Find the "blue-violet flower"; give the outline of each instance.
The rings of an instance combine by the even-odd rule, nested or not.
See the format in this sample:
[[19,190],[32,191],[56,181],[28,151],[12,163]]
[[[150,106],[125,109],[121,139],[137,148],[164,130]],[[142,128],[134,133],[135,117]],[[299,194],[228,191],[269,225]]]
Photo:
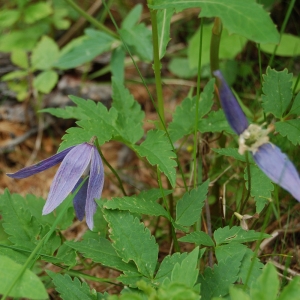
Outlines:
[[18,179],[25,178],[43,171],[61,162],[62,162],[55,176],[50,189],[46,203],[43,209],[43,215],[48,214],[61,204],[64,199],[79,186],[85,176],[89,176],[73,199],[73,203],[76,214],[79,220],[82,220],[86,214],[86,222],[91,231],[93,228],[93,216],[97,210],[97,205],[94,199],[99,199],[102,192],[104,181],[104,170],[101,158],[97,149],[92,142],[79,144],[79,145],[70,147],[32,166],[26,167],[20,170],[15,173],[7,174],[10,177]]
[[225,80],[221,72],[218,70],[213,72],[218,82],[218,86],[219,98],[228,122],[232,128],[239,136],[239,153],[242,154],[247,150],[251,152],[255,162],[262,171],[274,182],[291,193],[300,202],[300,180],[298,172],[293,164],[283,152],[276,146],[269,142],[268,134],[272,128],[262,129],[261,126],[254,124],[249,124],[247,119],[239,104]]

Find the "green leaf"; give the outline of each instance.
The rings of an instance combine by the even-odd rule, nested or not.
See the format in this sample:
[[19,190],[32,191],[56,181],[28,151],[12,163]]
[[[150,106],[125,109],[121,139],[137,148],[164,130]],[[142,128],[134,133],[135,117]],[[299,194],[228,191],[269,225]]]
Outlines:
[[126,44],[132,48],[132,52],[138,56],[139,56],[141,60],[146,61],[152,61],[153,57],[152,42],[151,37],[152,35],[150,30],[142,23],[141,23],[131,28],[123,28],[119,30],[119,33]]
[[199,272],[197,268],[198,261],[199,249],[197,246],[192,252],[188,254],[186,258],[184,258],[180,264],[176,263],[172,272],[171,277],[171,282],[179,282],[191,288],[196,284]]
[[65,244],[72,248],[81,253],[84,257],[92,259],[95,263],[100,263],[105,266],[116,269],[122,271],[130,271],[135,272],[137,271],[135,265],[132,263],[125,263],[117,254],[110,241],[104,238],[100,237],[97,239],[92,239],[84,240],[79,242],[67,241]]
[[286,69],[280,72],[277,71],[268,67],[266,71],[266,75],[262,75],[264,80],[262,89],[263,93],[262,97],[263,105],[262,103],[265,113],[272,113],[276,118],[281,118],[286,110],[292,98],[292,74]]
[[198,125],[198,129],[201,133],[210,132],[220,132],[225,131],[232,134],[233,132],[226,118],[222,109],[221,109],[217,111],[212,111],[208,114],[207,118],[205,118],[199,121]]
[[241,262],[243,258],[245,255],[247,248],[245,245],[239,243],[233,242],[232,243],[219,246],[218,245],[215,249],[215,253],[217,258],[217,260],[220,264],[221,261],[226,262],[227,265],[230,264],[230,261],[234,261]]
[[29,67],[28,56],[26,52],[20,49],[18,50],[14,50],[11,55],[11,61],[16,65],[24,69],[27,69]]
[[28,76],[28,70],[16,70],[18,71],[13,71],[8,73],[1,77],[2,82],[3,81],[7,81],[16,79],[20,79],[25,77]]
[[294,145],[299,144],[300,144],[300,119],[292,119],[294,120],[290,120],[278,122],[275,123],[276,132],[277,130],[283,137],[287,137]]
[[[242,155],[238,153],[238,149],[236,148],[225,148],[217,149],[211,148],[213,151],[219,154],[226,156],[232,157],[237,160],[244,162],[246,162],[246,160],[245,155]],[[252,156],[249,156],[249,161],[252,163],[254,163]]]
[[[17,298],[38,299],[48,299],[48,295],[46,290],[43,284],[37,275],[28,269],[26,269],[21,278],[9,293],[8,296]],[[6,256],[0,255],[0,294],[4,294],[7,290],[7,289],[16,277],[19,272],[23,266],[18,264]]]
[[[121,282],[125,285],[135,288],[137,287],[137,283],[141,281],[142,280],[149,283],[151,282],[148,278],[137,272],[125,271],[124,270],[124,274],[123,274],[118,277],[117,276],[117,280]],[[131,300],[131,298],[127,299],[130,300]]]
[[300,282],[300,278],[299,276],[295,276],[290,283],[286,286],[284,288],[278,299],[279,300],[284,300],[297,299],[298,296],[299,298]]
[[95,290],[91,290],[86,282],[82,282],[76,277],[75,276],[73,281],[69,275],[63,275],[47,270],[47,274],[51,277],[54,284],[55,284],[56,290],[60,293],[60,297],[64,300],[97,300],[97,294]]
[[40,3],[31,4],[26,7],[24,11],[24,19],[25,23],[30,24],[34,23],[39,20],[48,16],[52,13],[52,8],[50,4],[46,2],[38,2]]
[[178,201],[176,207],[176,223],[185,226],[190,226],[194,224],[199,218],[201,214],[202,207],[204,206],[204,202],[207,196],[208,188],[209,184],[209,180],[201,184],[197,189],[193,189],[189,192],[186,192],[181,200]]
[[124,62],[126,53],[123,47],[119,47],[115,49],[114,49],[111,56],[111,60],[110,63],[112,76],[116,78],[119,82],[123,83],[124,81],[124,69],[125,67]]
[[[180,106],[177,107],[173,115],[173,119],[169,126],[169,131],[171,139],[174,142],[186,135],[194,133],[195,123],[195,115],[196,101],[196,97],[192,98],[194,99],[188,98],[184,99]],[[212,78],[207,84],[204,89],[201,95],[199,103],[199,107],[198,116],[199,120],[209,112],[213,104],[214,82],[216,81]]]
[[[144,214],[158,216],[163,216],[169,219],[169,215],[167,212],[161,205],[156,202],[158,199],[162,197],[161,191],[158,189],[150,189],[152,190],[143,191],[138,195],[134,195],[129,197],[115,198],[111,198],[113,199],[104,203],[104,208],[109,209],[129,210],[132,213]],[[173,191],[164,191],[164,194],[167,195]]]
[[141,223],[138,219],[133,217],[129,212],[112,210],[105,210],[104,216],[109,224],[111,234],[110,237],[113,242],[113,246],[116,250],[118,254],[125,262],[134,261],[140,273],[147,277],[152,278],[155,270],[158,254],[158,246],[155,241],[148,228],[145,228],[143,223]]
[[[299,56],[300,54],[300,38],[291,34],[282,33],[280,41],[276,50],[276,56],[291,57]],[[276,44],[262,44],[260,47],[261,51],[271,54],[273,54]]]
[[270,237],[269,236],[269,235],[264,233],[256,232],[252,230],[247,231],[242,229],[243,228],[236,226],[231,227],[233,228],[229,228],[229,226],[228,226],[221,228],[217,229],[214,233],[214,238],[217,246],[218,245],[223,244],[227,244],[233,242],[238,243],[242,243],[254,241],[262,239]]
[[[222,33],[222,42],[220,43],[219,56],[220,59],[234,59],[243,49],[247,43],[247,39],[239,35],[234,34],[230,34],[226,28],[223,28]],[[200,27],[192,37],[189,41],[188,48],[188,55],[189,67],[193,69],[198,67],[199,54],[200,34]],[[204,66],[210,63],[210,43],[212,32],[213,24],[203,25],[202,45],[201,62],[201,66]]]
[[46,94],[50,92],[54,87],[56,84],[58,80],[58,76],[56,72],[52,70],[46,70],[48,71],[44,71],[34,78],[33,83],[34,88],[35,88],[39,91]]
[[155,281],[160,284],[162,284],[166,278],[170,279],[171,281],[171,275],[174,268],[177,263],[181,264],[183,260],[187,257],[187,253],[186,252],[184,253],[174,253],[172,256],[168,255],[164,258],[161,264],[155,277]]
[[183,78],[188,79],[194,77],[197,73],[197,68],[192,68],[189,66],[188,59],[184,57],[175,57],[171,59],[168,65],[168,68],[172,73],[180,78]]
[[262,275],[258,278],[257,279],[251,290],[250,295],[251,293],[251,299],[256,300],[272,300],[277,298],[277,294],[279,289],[279,280],[277,274],[276,268],[270,263],[268,263],[263,270]]
[[195,243],[195,244],[201,246],[199,245],[210,246],[214,246],[214,243],[210,236],[206,233],[202,231],[195,231],[185,236],[178,239],[178,241],[182,242]]
[[[274,186],[271,180],[265,175],[263,171],[259,169],[256,165],[250,165],[251,183],[251,196],[255,199],[256,203],[256,213],[260,213],[267,203],[269,203],[269,199],[271,199],[271,193],[274,189]],[[244,177],[247,182],[248,178],[247,168],[245,168],[245,170]],[[248,182],[246,183],[246,187],[248,190]]]
[[[158,289],[157,294],[157,299],[162,300],[176,299],[177,300],[199,300],[199,292],[194,289],[188,287],[180,282],[170,282],[172,283],[165,284]],[[133,299],[129,299],[127,300],[131,300]]]
[[76,42],[72,41],[70,46],[67,45],[65,50],[62,51],[61,55],[58,60],[55,64],[56,67],[62,69],[70,69],[91,61],[97,56],[106,51],[110,51],[112,44],[116,42],[114,38],[107,34],[93,29],[85,29],[85,36],[82,38],[81,36]]
[[239,34],[246,37],[248,39],[258,43],[279,43],[279,34],[268,13],[264,10],[262,6],[258,4],[253,0],[250,0],[246,2],[242,2],[238,0],[227,0],[225,4],[223,0],[208,1],[210,0],[154,0],[152,8],[157,9],[174,8],[178,11],[184,9],[197,7],[201,8],[200,17],[220,17],[225,28],[227,28],[230,34]]
[[40,70],[46,70],[52,67],[58,58],[59,54],[59,49],[56,43],[52,39],[47,36],[43,36],[39,43],[37,44],[32,53],[31,60],[31,61],[33,68]]
[[289,111],[289,115],[292,114],[294,114],[299,115],[300,113],[300,94],[299,92],[294,100],[291,110]]
[[239,287],[231,286],[229,290],[230,300],[251,300],[249,295],[240,288]]
[[160,171],[164,173],[168,178],[173,188],[175,185],[176,177],[176,173],[175,168],[177,165],[176,161],[172,160],[177,156],[173,151],[169,141],[164,131],[160,130],[150,130],[147,134],[146,140],[139,146],[133,146],[140,156],[146,157],[151,165],[157,165]]
[[0,28],[2,29],[11,27],[19,18],[20,16],[20,12],[19,10],[11,9],[4,9],[2,6],[0,13]]
[[171,18],[175,10],[171,9],[163,9],[165,10],[161,10],[157,11],[157,25],[158,35],[159,59],[163,58],[166,52],[166,48],[169,41],[171,40],[170,35],[170,26]]
[[142,121],[144,118],[144,114],[139,103],[135,101],[133,97],[128,90],[124,86],[124,85],[115,78],[112,78],[112,97],[113,101],[112,104],[112,108],[116,109],[118,113],[117,120],[116,118],[114,125],[114,129],[118,132],[114,133],[114,138],[127,141],[133,144],[137,142],[143,135],[144,133]]
[[121,28],[128,29],[129,29],[133,28],[135,24],[137,24],[141,16],[142,10],[143,8],[141,4],[138,4],[134,6],[134,7],[128,14],[122,22],[121,24]]

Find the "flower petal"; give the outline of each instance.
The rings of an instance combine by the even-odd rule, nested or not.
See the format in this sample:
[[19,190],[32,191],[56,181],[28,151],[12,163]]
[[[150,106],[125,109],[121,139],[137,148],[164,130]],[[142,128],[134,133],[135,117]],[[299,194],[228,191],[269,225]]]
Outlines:
[[254,160],[264,173],[273,181],[292,194],[294,198],[300,201],[300,179],[297,171],[295,167],[285,154],[276,146],[272,144],[268,143],[263,145],[259,147],[257,151],[253,156]]
[[97,203],[96,205],[95,199],[99,199],[101,196],[102,191],[104,182],[104,169],[102,161],[100,156],[96,148],[94,146],[94,150],[92,156],[90,170],[90,175],[87,194],[86,206],[85,210],[86,214],[86,222],[88,226],[92,231],[93,227],[93,215],[95,214],[97,207]]
[[219,98],[226,117],[228,122],[234,131],[239,135],[245,131],[248,127],[248,121],[238,102],[226,82],[220,70],[217,70],[212,73],[215,75],[218,81]]
[[[87,179],[84,183],[83,185],[75,196],[73,200],[73,203],[76,215],[79,220],[82,221],[84,217],[85,213],[85,209],[87,194],[88,182],[89,180]],[[74,187],[72,192],[74,192],[81,183],[83,180],[81,177]]]
[[19,179],[25,178],[33,175],[43,171],[61,162],[65,157],[74,147],[74,146],[66,149],[54,155],[31,166],[26,167],[14,173],[7,173],[6,175],[12,178]]
[[83,173],[90,163],[92,154],[93,146],[87,143],[83,143],[73,148],[66,156],[59,168],[55,176],[51,186],[47,201],[43,209],[43,214],[47,214],[53,211],[68,195],[71,192]]

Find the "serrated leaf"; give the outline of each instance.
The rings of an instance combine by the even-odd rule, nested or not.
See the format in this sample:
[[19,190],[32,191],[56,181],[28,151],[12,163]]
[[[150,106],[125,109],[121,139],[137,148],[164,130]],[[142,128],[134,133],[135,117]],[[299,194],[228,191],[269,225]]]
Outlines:
[[186,258],[184,258],[180,264],[176,263],[172,272],[171,277],[171,282],[178,282],[182,283],[188,287],[192,288],[195,284],[197,280],[199,272],[197,268],[198,261],[199,249],[197,246],[192,252],[188,254]]
[[195,243],[195,244],[201,246],[199,245],[210,246],[214,246],[214,243],[210,236],[206,233],[202,231],[195,231],[185,236],[178,239],[178,241],[182,242]]
[[298,295],[299,297],[300,282],[300,278],[299,276],[295,276],[290,283],[286,286],[284,288],[278,299],[279,300],[284,300],[297,299]]
[[[43,284],[37,275],[30,270],[26,269],[22,276],[15,285],[9,293],[8,296],[17,298],[38,299],[48,299],[48,295],[46,290]],[[8,288],[22,268],[23,266],[15,262],[6,256],[0,255],[0,295],[6,293]]]
[[31,57],[31,61],[33,68],[37,69],[38,70],[45,70],[49,69],[54,66],[54,64],[58,58],[59,54],[59,49],[57,45],[54,41],[54,40],[50,38],[47,36],[43,36],[42,38],[36,46],[33,51]]
[[292,107],[288,114],[290,115],[291,114],[296,114],[298,116],[300,113],[300,94],[299,92],[294,100]]
[[292,79],[293,75],[286,69],[280,72],[277,71],[268,67],[264,76],[263,74],[263,81],[264,79],[262,90],[263,92],[262,99],[264,111],[267,113],[272,113],[276,118],[281,118],[285,112],[292,98]]
[[[195,119],[196,101],[196,97],[192,98],[194,99],[188,98],[184,99],[180,106],[177,107],[174,113],[172,122],[169,125],[169,133],[172,141],[174,142],[186,135],[194,133],[195,127]],[[199,103],[198,116],[199,120],[209,112],[213,104],[214,82],[216,81],[212,78],[207,84],[201,94]]]
[[175,167],[178,165],[174,159],[176,156],[164,131],[158,130],[150,130],[147,134],[146,140],[139,146],[134,146],[135,149],[141,157],[146,157],[151,165],[157,165],[160,171],[164,173],[168,178],[173,188],[175,186],[176,176],[176,172]]
[[166,278],[172,279],[171,278],[172,271],[177,263],[181,264],[183,260],[187,257],[187,253],[186,252],[184,253],[175,253],[171,256],[169,255],[164,258],[161,264],[155,277],[155,281],[159,283],[160,284],[162,284]]
[[276,268],[270,263],[268,263],[263,270],[262,274],[261,275],[256,281],[252,288],[250,293],[251,297],[251,299],[256,300],[267,300],[276,299],[279,288],[279,280],[277,274]]
[[127,28],[123,28],[119,30],[119,33],[126,44],[131,48],[133,53],[140,57],[141,60],[146,61],[152,61],[153,58],[152,41],[151,39],[152,37],[151,31],[142,23],[139,24],[134,26],[135,27]]
[[181,200],[178,201],[176,207],[176,223],[185,226],[190,226],[194,224],[199,218],[201,214],[202,207],[204,206],[204,202],[207,196],[208,188],[209,184],[209,180],[201,184],[197,189],[193,189],[189,192],[186,192]]
[[[232,157],[239,161],[246,162],[246,160],[245,155],[240,155],[237,148],[225,148],[217,149],[211,148],[213,151],[219,154],[226,156]],[[252,156],[249,156],[249,161],[250,163],[254,163]]]
[[97,300],[97,294],[95,290],[91,290],[86,282],[81,282],[76,276],[73,281],[72,278],[68,275],[63,275],[47,270],[47,274],[52,278],[54,285],[55,283],[56,290],[60,293],[60,297],[64,300]]
[[[256,203],[256,212],[260,214],[261,211],[269,201],[270,198],[271,200],[271,193],[274,189],[274,186],[271,180],[255,165],[250,165],[251,183],[251,196],[255,199]],[[247,182],[248,178],[247,167],[244,172],[244,177]],[[246,184],[246,188],[248,189],[248,181]]]
[[37,76],[34,78],[33,83],[34,88],[40,92],[45,93],[45,94],[50,92],[54,87],[57,83],[58,79],[58,75],[55,71],[51,70],[47,70],[42,72]]
[[124,87],[122,83],[117,80],[116,78],[112,78],[112,100],[113,98],[112,106],[118,113],[117,119],[115,121],[114,127],[117,133],[114,133],[114,137],[127,141],[133,144],[135,143],[142,137],[144,133],[142,125],[142,121],[144,118],[144,113],[141,109],[141,106],[135,101],[133,97],[128,90]]
[[116,269],[122,271],[130,271],[135,272],[137,271],[135,266],[132,262],[126,263],[117,255],[116,251],[112,245],[111,242],[104,238],[100,237],[97,239],[91,239],[85,240],[78,242],[68,241],[64,243],[72,248],[81,253],[84,257],[92,259],[95,263],[100,263],[105,266]]
[[294,145],[300,144],[300,119],[292,119],[294,120],[290,120],[278,122],[275,123],[276,132],[277,130],[283,137],[287,137]]
[[[151,7],[154,9],[158,9],[173,8],[179,10],[197,7],[201,8],[200,17],[220,17],[225,28],[227,28],[230,34],[239,34],[246,37],[248,39],[258,43],[279,43],[279,34],[275,26],[267,12],[263,8],[261,5],[257,4],[254,0],[250,0],[246,2],[242,2],[238,0],[227,0],[225,4],[223,0],[217,0],[213,1],[207,0],[154,0]],[[232,16],[236,16],[236,18],[232,18]]]
[[[128,210],[133,213],[144,214],[158,216],[163,216],[169,219],[169,214],[161,205],[156,202],[162,195],[160,189],[150,189],[152,190],[142,191],[139,195],[135,195],[128,197],[116,198],[112,198],[112,200],[108,201],[104,204],[104,208],[111,209]],[[167,195],[173,192],[171,191],[166,191],[165,189],[164,194]]]
[[241,262],[243,258],[245,255],[247,248],[245,245],[239,243],[233,242],[232,243],[223,245],[220,245],[215,248],[215,253],[219,264],[222,261],[227,263],[225,264],[229,264],[231,260],[232,261],[236,261]]
[[79,111],[77,107],[69,106],[64,107],[66,108],[46,108],[39,111],[39,112],[48,113],[59,118],[68,119],[88,119],[88,118],[85,113],[80,110]]
[[268,234],[263,233],[252,230],[247,231],[242,229],[243,228],[236,226],[231,227],[233,228],[229,228],[229,226],[228,226],[221,228],[217,229],[214,233],[214,238],[217,246],[218,245],[223,244],[227,244],[233,242],[238,243],[242,243],[254,241],[266,238],[270,237],[269,236]]
[[161,10],[157,11],[157,22],[158,40],[158,44],[159,50],[158,48],[159,55],[159,59],[163,58],[165,54],[167,45],[170,40],[171,40],[170,35],[170,26],[171,18],[175,10],[171,9],[163,9],[165,10]]
[[140,273],[147,277],[152,278],[153,276],[157,261],[158,253],[158,246],[148,228],[145,228],[143,223],[141,223],[138,219],[133,217],[129,212],[110,210],[105,210],[104,216],[109,224],[110,230],[110,237],[113,242],[113,246],[116,250],[118,254],[125,262],[134,261]]
[[201,133],[210,132],[220,132],[225,131],[232,134],[233,132],[224,114],[223,110],[219,109],[221,110],[215,111],[211,111],[206,118],[201,119],[198,124],[198,129]]

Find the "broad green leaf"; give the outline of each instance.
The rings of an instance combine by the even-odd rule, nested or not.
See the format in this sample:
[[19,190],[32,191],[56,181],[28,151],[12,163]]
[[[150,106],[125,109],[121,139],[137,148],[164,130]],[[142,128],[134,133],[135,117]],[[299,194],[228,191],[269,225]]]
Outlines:
[[256,281],[252,288],[250,293],[251,297],[252,300],[272,300],[277,298],[277,294],[279,289],[279,280],[277,274],[276,268],[270,263],[269,263],[264,267],[263,271],[261,275]]
[[243,258],[245,255],[247,248],[245,245],[239,243],[233,242],[232,243],[218,246],[215,248],[215,252],[218,263],[222,262],[220,261],[226,262],[226,264],[230,264],[230,261],[234,261],[241,262]]
[[50,92],[54,87],[56,84],[58,80],[58,75],[55,71],[51,70],[46,70],[48,71],[44,71],[34,78],[33,83],[34,88],[38,90],[38,91],[46,94]]
[[34,23],[39,20],[48,16],[52,13],[52,8],[50,4],[46,2],[38,2],[40,3],[36,3],[28,5],[25,9],[23,13],[24,13],[24,19],[25,23],[30,24]]
[[189,66],[188,59],[184,57],[175,57],[171,59],[168,65],[168,68],[172,73],[180,78],[185,78],[187,79],[196,76],[197,72],[197,68],[192,68]]
[[[48,299],[48,295],[46,290],[43,284],[37,275],[28,269],[26,269],[21,278],[8,294],[11,297],[19,298],[36,299]],[[12,283],[23,266],[15,262],[6,256],[0,255],[0,294],[4,294],[7,290],[11,283]]]
[[204,202],[207,196],[209,181],[209,180],[203,183],[196,189],[192,189],[191,191],[184,194],[182,199],[177,202],[176,209],[176,223],[185,226],[190,226],[194,224],[198,220],[199,220]]
[[[247,39],[240,35],[233,34],[229,34],[228,30],[224,27],[222,34],[219,52],[219,59],[235,59],[236,55],[240,53],[246,45]],[[202,46],[201,65],[203,66],[209,64],[210,60],[210,46],[213,24],[209,24],[207,25],[203,25]],[[192,69],[198,67],[199,51],[200,29],[198,29],[192,37],[189,42],[188,47],[188,55],[189,65]]]
[[230,285],[236,282],[238,278],[237,273],[238,275],[239,268],[241,263],[237,260],[229,260],[225,262],[223,260],[217,264],[219,265],[214,265],[213,269],[206,267],[204,273],[199,275],[198,281],[201,285],[201,295],[203,299],[210,299],[215,296],[225,296],[228,294]]
[[[255,199],[256,203],[256,212],[260,214],[261,211],[269,201],[270,198],[271,200],[271,193],[274,189],[274,186],[271,180],[255,165],[250,165],[251,183],[251,196]],[[244,175],[245,180],[247,181],[246,183],[246,187],[248,190],[248,177],[247,168],[245,168]]]
[[207,0],[154,0],[152,8],[157,9],[174,8],[178,11],[179,10],[196,7],[201,8],[200,17],[220,17],[223,23],[224,27],[228,29],[229,34],[240,34],[248,39],[258,43],[279,43],[279,34],[268,13],[264,10],[262,6],[258,4],[253,0],[245,1],[242,2],[238,0],[227,0],[226,3],[222,0],[213,0],[215,1]]
[[185,236],[178,239],[178,241],[182,242],[195,243],[195,244],[201,246],[199,245],[210,246],[214,246],[214,243],[210,236],[206,233],[202,231],[195,231]]
[[141,4],[138,4],[134,6],[134,7],[128,14],[122,22],[121,24],[121,28],[128,29],[129,29],[133,28],[135,24],[137,24],[141,16],[142,10],[143,8]]
[[11,61],[16,65],[24,69],[27,69],[29,67],[28,56],[26,52],[20,49],[12,52],[11,57]]
[[62,69],[70,69],[91,61],[97,56],[106,51],[111,50],[112,44],[116,42],[114,38],[107,34],[93,29],[85,29],[85,36],[79,40],[75,43],[73,41],[71,48],[70,46],[65,50],[61,54],[61,55],[55,64],[56,67]]
[[[244,162],[246,162],[246,160],[245,155],[242,155],[238,153],[238,149],[236,148],[226,148],[216,149],[212,148],[213,151],[217,153],[222,155],[231,157],[237,160]],[[249,156],[249,161],[252,163],[254,163],[252,156]]]
[[300,144],[300,119],[292,119],[294,120],[290,120],[278,122],[275,123],[276,132],[277,130],[283,137],[287,137],[294,145]]
[[281,118],[286,110],[292,98],[292,75],[286,68],[282,71],[278,72],[275,70],[268,67],[265,75],[263,75],[263,80],[264,80],[262,89],[263,93],[262,97],[263,105],[262,103],[265,113],[272,113],[276,118]]
[[169,255],[164,258],[161,264],[155,277],[155,281],[159,283],[160,284],[162,284],[166,278],[170,279],[171,281],[171,275],[174,268],[177,263],[181,264],[183,260],[187,257],[187,253],[186,252],[184,253],[175,253],[171,256]]
[[58,249],[57,253],[55,257],[55,258],[59,259],[63,264],[68,266],[68,267],[72,268],[77,265],[76,253],[74,249],[70,247],[65,243],[63,243]]
[[112,78],[112,108],[116,109],[118,113],[117,119],[115,120],[114,125],[115,132],[114,135],[115,138],[127,141],[133,144],[135,143],[143,136],[144,132],[142,125],[142,121],[144,118],[144,114],[139,103],[135,101],[133,97],[128,90],[124,86],[124,85],[115,78]]
[[54,284],[56,288],[56,291],[60,293],[60,297],[64,300],[97,300],[97,294],[95,290],[91,290],[86,282],[82,282],[76,277],[74,277],[74,281],[68,274],[64,275],[47,270],[47,274],[51,277]]
[[291,110],[290,109],[289,114],[293,114],[300,115],[300,94],[299,92],[294,100]]
[[123,83],[124,81],[124,70],[125,66],[124,62],[126,53],[123,47],[119,47],[115,49],[114,49],[111,56],[111,60],[110,63],[112,76],[116,78],[119,82]]
[[[158,189],[150,189],[152,190],[143,191],[138,195],[134,195],[129,197],[115,198],[111,198],[113,199],[104,203],[104,208],[109,209],[129,210],[132,213],[144,214],[158,216],[163,216],[169,219],[169,216],[167,212],[161,205],[156,202],[158,199],[162,197],[161,191]],[[164,194],[167,195],[173,191],[164,191]]]
[[182,283],[188,287],[193,287],[196,283],[198,277],[199,271],[197,268],[199,251],[199,247],[196,247],[192,252],[188,254],[186,258],[184,258],[180,264],[176,263],[172,272],[171,277],[171,282],[178,282]]
[[233,286],[231,286],[229,290],[230,299],[233,300],[251,300],[250,296],[240,288]]
[[[177,107],[173,115],[173,119],[169,126],[169,131],[171,139],[174,142],[186,135],[194,133],[195,123],[195,115],[196,101],[196,97],[192,98],[194,99],[188,98],[184,99],[180,106]],[[207,84],[201,94],[199,104],[198,116],[199,120],[209,112],[213,104],[214,83],[214,79],[211,79]]]
[[0,28],[2,29],[11,27],[15,22],[19,19],[21,11],[20,11],[16,9],[4,9],[2,6],[0,13]]
[[229,226],[228,226],[221,228],[217,229],[214,233],[214,238],[217,246],[218,245],[223,244],[227,244],[233,242],[238,243],[242,243],[254,241],[262,239],[270,237],[269,236],[269,235],[264,233],[256,232],[252,230],[247,231],[242,229],[243,228],[236,226],[231,227],[233,228],[229,228]]
[[225,131],[229,133],[233,133],[233,131],[228,123],[227,119],[226,118],[222,109],[221,109],[217,111],[211,111],[206,118],[201,119],[198,124],[198,129],[201,133],[210,132],[220,132]]
[[157,11],[157,16],[158,43],[159,51],[158,49],[159,55],[159,59],[163,58],[165,54],[167,45],[171,38],[170,37],[170,26],[171,18],[175,10],[171,9],[164,9],[162,10]]
[[[277,56],[290,57],[299,56],[300,54],[300,38],[297,36],[290,34],[283,33],[281,37],[280,41],[276,50],[276,54]],[[276,44],[261,44],[260,49],[264,52],[271,54],[273,54]]]
[[135,54],[140,57],[141,60],[146,61],[152,61],[153,57],[152,43],[151,36],[152,35],[150,30],[142,23],[141,23],[131,28],[123,28],[119,30],[119,33],[126,44],[132,49],[132,53]]
[[31,61],[33,68],[40,70],[46,70],[54,66],[54,64],[58,58],[59,56],[59,49],[57,45],[54,41],[54,40],[50,38],[47,36],[43,36],[39,43],[37,44],[32,53],[31,60]]
[[278,299],[279,300],[284,300],[297,299],[298,296],[299,298],[300,282],[300,278],[299,276],[295,276],[290,283],[286,286],[284,288]]
[[112,210],[105,210],[104,216],[109,224],[111,234],[110,237],[113,242],[113,246],[116,250],[118,254],[125,262],[134,261],[140,273],[147,277],[152,278],[155,270],[158,254],[158,246],[148,228],[145,228],[143,223],[141,223],[138,219],[133,217],[129,212]]
[[100,237],[97,239],[92,239],[84,240],[79,242],[67,241],[65,244],[79,252],[86,258],[91,258],[95,263],[100,263],[105,266],[116,269],[122,271],[130,271],[135,272],[137,271],[135,266],[132,262],[126,263],[118,256],[110,241],[104,238]]
[[[199,293],[197,290],[196,292],[194,288],[189,288],[180,282],[173,282],[166,284],[165,284],[158,289],[157,294],[157,299],[162,300],[169,300],[173,299],[180,300],[199,300]],[[130,300],[132,299],[127,299]]]
[[176,172],[175,167],[178,165],[174,159],[177,155],[173,152],[169,141],[164,131],[160,130],[150,130],[147,134],[146,140],[139,146],[134,146],[135,149],[141,157],[146,157],[151,165],[157,165],[160,171],[164,173],[168,178],[173,188],[175,186],[176,176]]

